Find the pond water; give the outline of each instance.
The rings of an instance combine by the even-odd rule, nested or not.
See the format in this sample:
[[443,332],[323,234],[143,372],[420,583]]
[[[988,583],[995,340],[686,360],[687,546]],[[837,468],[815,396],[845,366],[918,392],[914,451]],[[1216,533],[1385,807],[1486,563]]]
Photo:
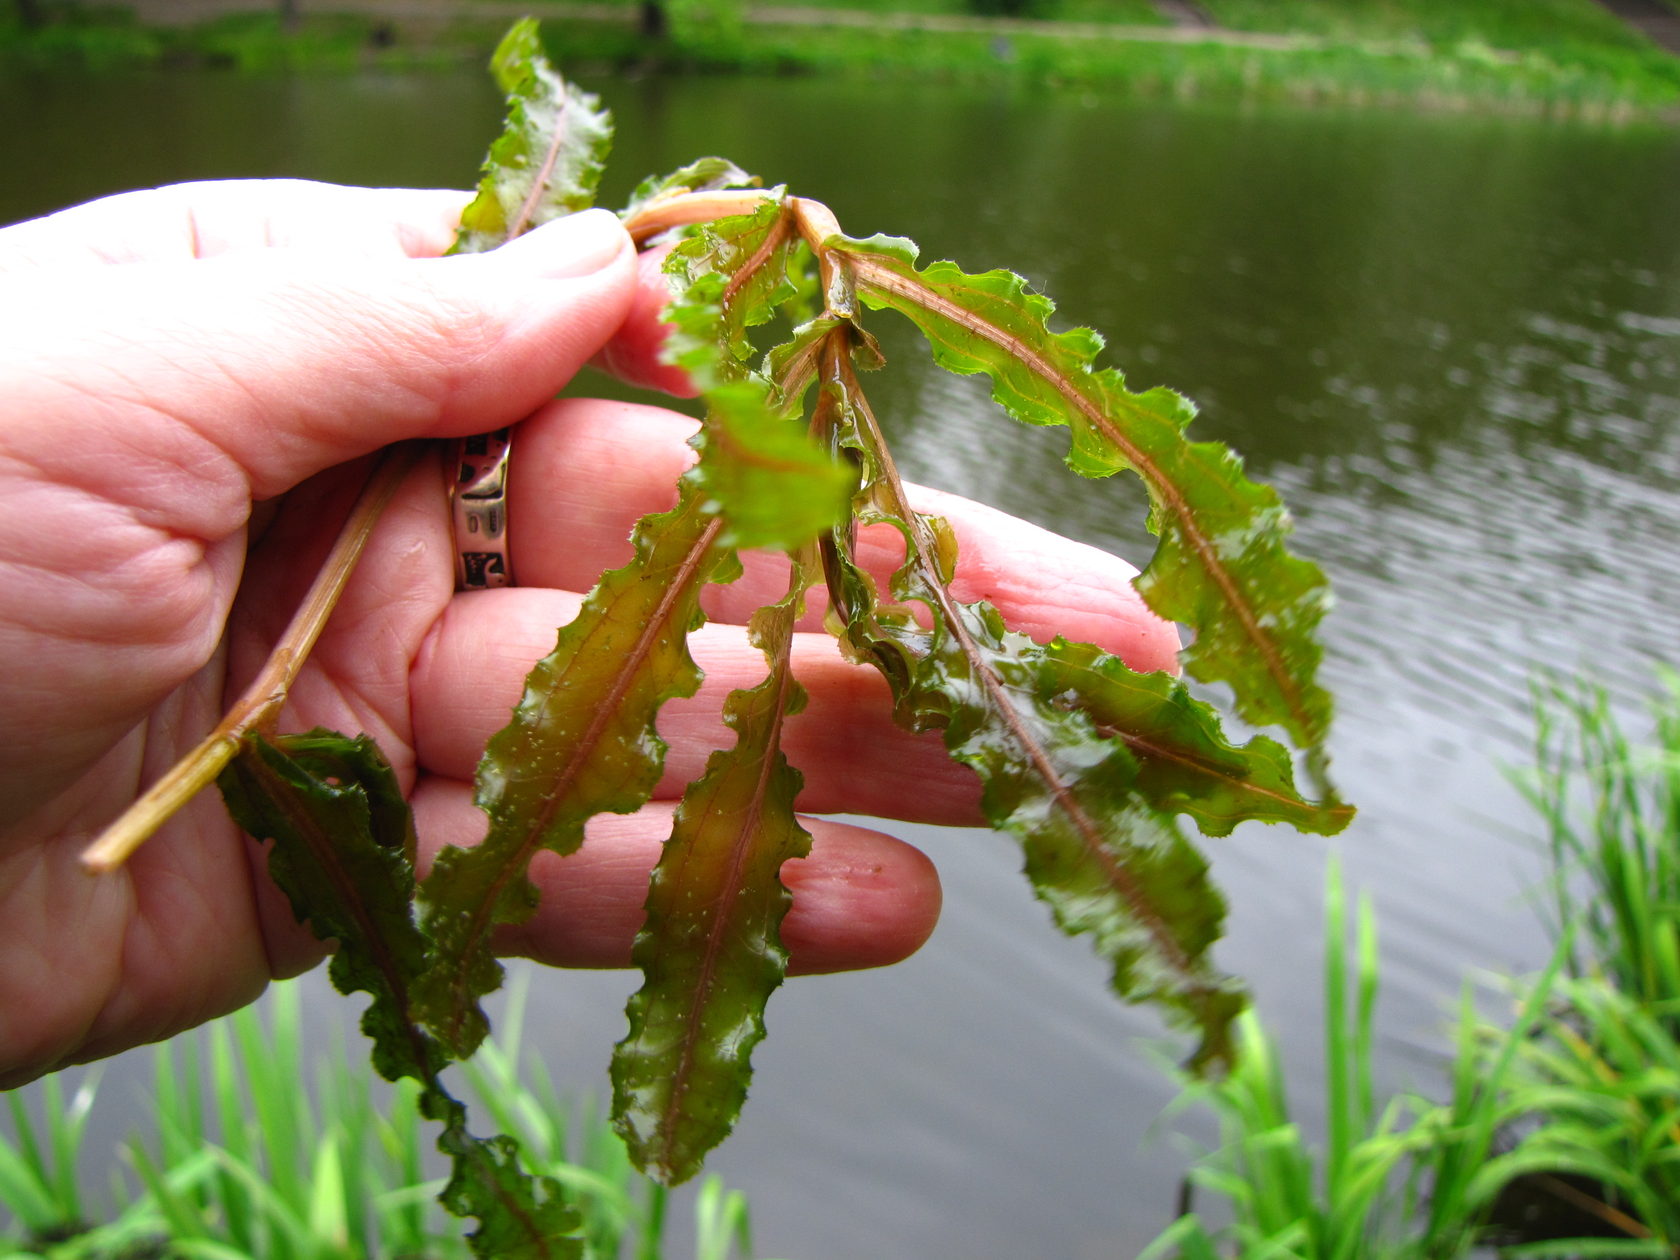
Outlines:
[[[1443,1055],[1443,1013],[1468,971],[1535,968],[1549,947],[1527,896],[1542,873],[1529,814],[1504,771],[1526,761],[1535,670],[1589,668],[1637,715],[1661,661],[1680,661],[1680,134],[1503,119],[1138,105],[1082,95],[847,83],[686,80],[598,84],[620,117],[616,197],[637,177],[713,150],[830,204],[852,233],[901,233],[973,269],[1008,264],[1056,297],[1067,320],[1101,328],[1133,387],[1168,383],[1199,401],[1199,434],[1231,441],[1294,507],[1298,549],[1329,570],[1339,602],[1327,625],[1327,676],[1340,697],[1334,768],[1360,818],[1333,843],[1252,827],[1208,846],[1233,908],[1222,962],[1249,979],[1283,1043],[1307,1120],[1316,1115],[1320,896],[1327,853],[1375,900],[1383,945],[1382,1078],[1386,1087],[1432,1083]],[[1156,1023],[1112,1002],[1084,945],[1056,937],[1019,877],[1013,847],[988,833],[902,828],[938,860],[948,889],[944,924],[920,956],[889,972],[801,981],[777,995],[745,1119],[714,1165],[752,1198],[760,1253],[807,1259],[1131,1256],[1169,1219],[1186,1142],[1208,1138],[1195,1123],[1157,1124],[1171,1091]],[[261,80],[190,74],[140,79],[0,81],[0,222],[108,190],[187,178],[274,173],[373,183],[462,184],[497,122],[499,103],[476,74]],[[912,371],[887,380],[879,405],[892,419],[911,476],[990,501],[1096,544],[1140,556],[1148,547],[1126,486],[1069,488],[1049,434],[1006,430],[974,381]],[[629,976],[538,976],[532,1034],[556,1076],[581,1091],[600,1091]]]

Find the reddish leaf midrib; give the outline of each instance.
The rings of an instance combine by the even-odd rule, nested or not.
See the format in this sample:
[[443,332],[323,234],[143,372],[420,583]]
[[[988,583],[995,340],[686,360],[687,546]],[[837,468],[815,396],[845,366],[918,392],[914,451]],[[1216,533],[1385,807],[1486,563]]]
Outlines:
[[[758,759],[758,771],[748,803],[747,822],[736,830],[722,887],[727,895],[740,887],[742,871],[754,847],[753,834],[760,825],[771,780],[776,770],[776,756],[785,719],[791,676],[788,640],[784,635],[771,668],[776,681],[772,722]],[[693,985],[677,1068],[673,1075],[671,1092],[658,1128],[666,1152],[675,1142],[673,1134],[681,1113],[681,1102],[698,1055],[695,1051],[700,1041],[700,1016],[716,977],[728,927],[733,923],[732,908],[715,915],[703,949],[697,980]],[[726,895],[725,906],[733,908],[735,899]],[[668,1158],[660,1162],[669,1169]]]
[[[491,924],[490,915],[507,883],[526,868],[558,810],[560,801],[593,755],[605,729],[615,715],[618,703],[649,656],[653,642],[666,626],[675,607],[688,590],[722,526],[721,518],[713,517],[679,564],[677,577],[666,586],[657,607],[623,660],[561,772],[556,776],[523,840],[488,888],[487,895],[474,904],[466,940],[450,979],[455,1017],[450,1026],[453,1041],[464,1013],[465,969]],[[551,702],[556,694],[551,691],[544,704]]]
[[[262,752],[248,745],[244,755],[244,770],[267,782],[269,800],[289,821],[314,859],[338,890],[340,902],[349,909],[393,998],[398,1002],[406,1039],[419,1069],[426,1071],[427,1055],[424,1040],[409,1014],[408,985],[386,939],[370,915],[353,877],[341,862],[338,845],[326,834],[309,811],[300,810],[287,782],[265,760]],[[419,1077],[423,1084],[436,1085],[435,1076]]]
[[892,505],[906,525],[909,545],[945,620],[986,691],[988,701],[1051,794],[1056,807],[1071,821],[1085,849],[1103,869],[1105,877],[1131,909],[1171,966],[1194,991],[1206,988],[1197,978],[1195,965],[1131,876],[1109,851],[1101,834],[1036,739],[1025,726],[1006,688],[986,661],[964,623],[959,608],[939,574],[934,544],[920,515],[911,508],[895,466],[885,456],[885,448],[876,421],[860,391],[856,391],[859,413],[871,429],[871,437],[881,454],[882,480],[894,501]]
[[549,146],[531,188],[507,232],[506,239],[511,240],[523,234],[529,227],[539,201],[551,182],[552,174],[565,140],[565,121],[570,102],[563,89],[557,103],[556,120]]
[[1063,396],[1095,428],[1116,447],[1167,505],[1182,535],[1191,546],[1265,663],[1265,667],[1303,734],[1316,725],[1276,647],[1232,575],[1223,564],[1211,539],[1199,528],[1192,510],[1175,483],[1141,450],[1129,441],[1070,379],[1022,339],[938,293],[917,279],[905,276],[877,257],[861,253],[849,255],[860,281],[922,307],[970,331],[1011,354]]

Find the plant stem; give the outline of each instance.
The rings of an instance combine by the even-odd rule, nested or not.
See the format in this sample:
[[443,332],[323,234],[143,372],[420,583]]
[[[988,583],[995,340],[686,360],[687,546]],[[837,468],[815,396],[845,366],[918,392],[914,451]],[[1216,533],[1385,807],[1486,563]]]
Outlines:
[[1634,1238],[1645,1239],[1653,1237],[1653,1232],[1636,1219],[1552,1174],[1541,1172],[1534,1175],[1535,1182],[1541,1189]]
[[[624,225],[639,247],[667,231],[754,211],[775,194],[765,189],[726,189],[712,191],[680,193],[656,200],[626,220]],[[783,198],[792,219],[816,257],[829,314],[848,319],[856,315],[849,274],[823,243],[842,232],[838,220],[826,204],[807,197]]]
[[639,247],[653,238],[675,228],[694,225],[753,211],[774,195],[769,191],[754,189],[728,189],[714,191],[681,193],[656,200],[625,221],[624,225]]
[[346,586],[382,513],[423,449],[420,443],[403,443],[385,449],[306,596],[256,678],[215,728],[123,813],[81,855],[82,866],[93,875],[113,871],[200,791],[212,783],[236,754],[246,733],[272,725],[287,700],[289,692]]
[[852,320],[857,316],[855,287],[850,266],[843,258],[836,258],[834,251],[824,246],[827,241],[842,234],[837,218],[826,204],[808,198],[791,198],[791,205],[799,230],[815,256],[827,314],[836,318]]

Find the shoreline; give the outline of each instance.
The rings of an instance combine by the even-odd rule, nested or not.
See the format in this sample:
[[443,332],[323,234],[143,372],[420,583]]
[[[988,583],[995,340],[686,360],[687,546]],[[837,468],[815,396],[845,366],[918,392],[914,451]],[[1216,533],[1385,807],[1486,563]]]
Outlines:
[[638,33],[636,3],[558,3],[533,0],[342,0],[306,5],[293,26],[283,23],[275,0],[138,0],[128,9],[59,9],[37,30],[0,17],[0,64],[101,71],[140,66],[336,72],[374,67],[414,69],[482,61],[510,19],[528,14],[543,20],[545,36],[564,64],[591,70],[728,74],[910,76],[962,82],[1009,81],[1112,92],[1144,99],[1221,100],[1554,116],[1613,122],[1649,121],[1680,125],[1680,58],[1655,49],[1568,44],[1545,50],[1497,48],[1470,38],[1448,46],[1412,39],[1344,39],[1320,33],[1240,30],[1219,26],[1158,25],[776,5],[731,8],[729,0],[685,0],[658,40]]

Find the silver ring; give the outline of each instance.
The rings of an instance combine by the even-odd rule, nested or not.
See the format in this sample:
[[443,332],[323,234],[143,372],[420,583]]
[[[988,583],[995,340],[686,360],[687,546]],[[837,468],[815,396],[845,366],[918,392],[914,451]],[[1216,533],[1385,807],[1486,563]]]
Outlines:
[[450,491],[456,558],[456,590],[477,590],[510,586],[515,584],[509,550],[507,510],[507,480],[511,435],[509,427],[461,439],[453,443]]

